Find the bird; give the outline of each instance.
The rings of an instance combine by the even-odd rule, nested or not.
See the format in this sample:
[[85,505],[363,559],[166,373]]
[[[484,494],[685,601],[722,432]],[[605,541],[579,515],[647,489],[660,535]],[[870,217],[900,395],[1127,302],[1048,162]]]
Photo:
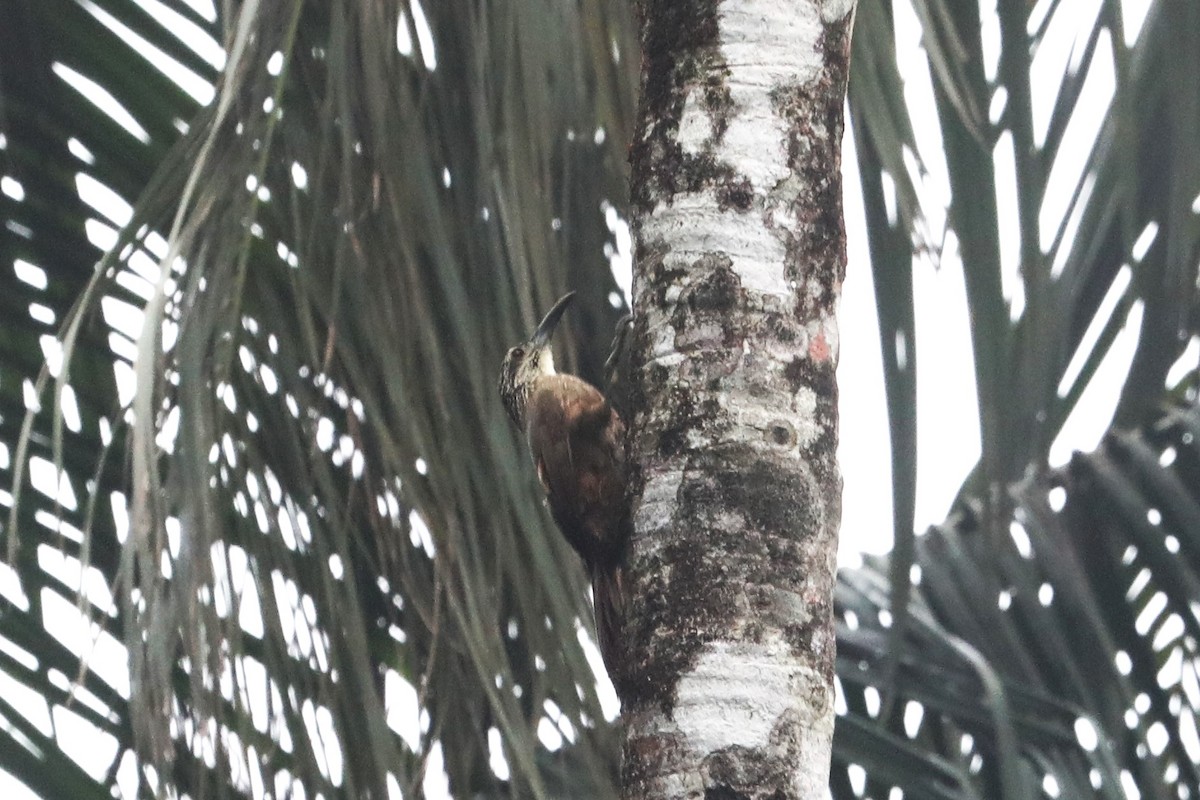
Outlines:
[[571,291],[556,302],[529,339],[509,349],[503,359],[498,392],[511,419],[524,433],[550,512],[565,539],[582,559],[591,581],[598,645],[607,670],[615,678],[621,662],[620,634],[624,605],[623,581],[625,549],[629,538],[629,517],[625,491],[624,422],[602,391],[577,376],[556,372],[550,338],[575,295]]

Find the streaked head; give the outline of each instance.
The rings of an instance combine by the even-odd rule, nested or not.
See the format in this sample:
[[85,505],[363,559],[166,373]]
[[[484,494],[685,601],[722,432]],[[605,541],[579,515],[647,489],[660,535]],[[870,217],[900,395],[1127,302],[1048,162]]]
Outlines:
[[574,296],[574,292],[569,292],[558,301],[545,316],[529,340],[515,346],[508,351],[503,361],[499,384],[500,395],[510,416],[517,425],[523,427],[525,422],[525,406],[537,378],[542,375],[554,375],[555,371],[550,341],[553,332]]

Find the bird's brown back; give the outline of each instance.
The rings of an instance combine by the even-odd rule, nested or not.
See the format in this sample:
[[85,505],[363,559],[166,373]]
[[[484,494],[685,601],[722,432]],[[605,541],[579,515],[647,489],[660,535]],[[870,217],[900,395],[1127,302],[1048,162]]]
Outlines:
[[595,387],[571,375],[541,375],[535,383],[526,408],[527,435],[532,455],[553,516],[569,542],[590,566],[618,561],[623,543],[624,483],[623,423],[604,396]]

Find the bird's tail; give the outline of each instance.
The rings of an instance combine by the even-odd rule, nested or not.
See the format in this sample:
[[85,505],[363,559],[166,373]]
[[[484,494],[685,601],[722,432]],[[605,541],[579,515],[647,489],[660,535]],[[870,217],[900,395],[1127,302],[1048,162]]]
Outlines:
[[617,682],[624,657],[622,642],[622,626],[624,615],[623,568],[618,565],[592,565],[591,573],[595,623],[599,648],[607,670],[611,679]]

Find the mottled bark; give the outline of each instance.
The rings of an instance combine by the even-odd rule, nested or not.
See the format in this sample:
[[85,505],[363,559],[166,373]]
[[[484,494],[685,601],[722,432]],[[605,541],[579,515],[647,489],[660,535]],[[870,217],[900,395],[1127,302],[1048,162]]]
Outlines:
[[630,444],[634,538],[630,552],[626,667],[617,678],[626,728],[623,783],[626,798],[786,799],[826,797],[833,723],[833,585],[841,484],[835,461],[837,328],[834,314],[846,263],[839,159],[854,0],[642,0],[639,8],[643,51],[640,122],[631,153],[637,255],[632,350],[635,386]]

